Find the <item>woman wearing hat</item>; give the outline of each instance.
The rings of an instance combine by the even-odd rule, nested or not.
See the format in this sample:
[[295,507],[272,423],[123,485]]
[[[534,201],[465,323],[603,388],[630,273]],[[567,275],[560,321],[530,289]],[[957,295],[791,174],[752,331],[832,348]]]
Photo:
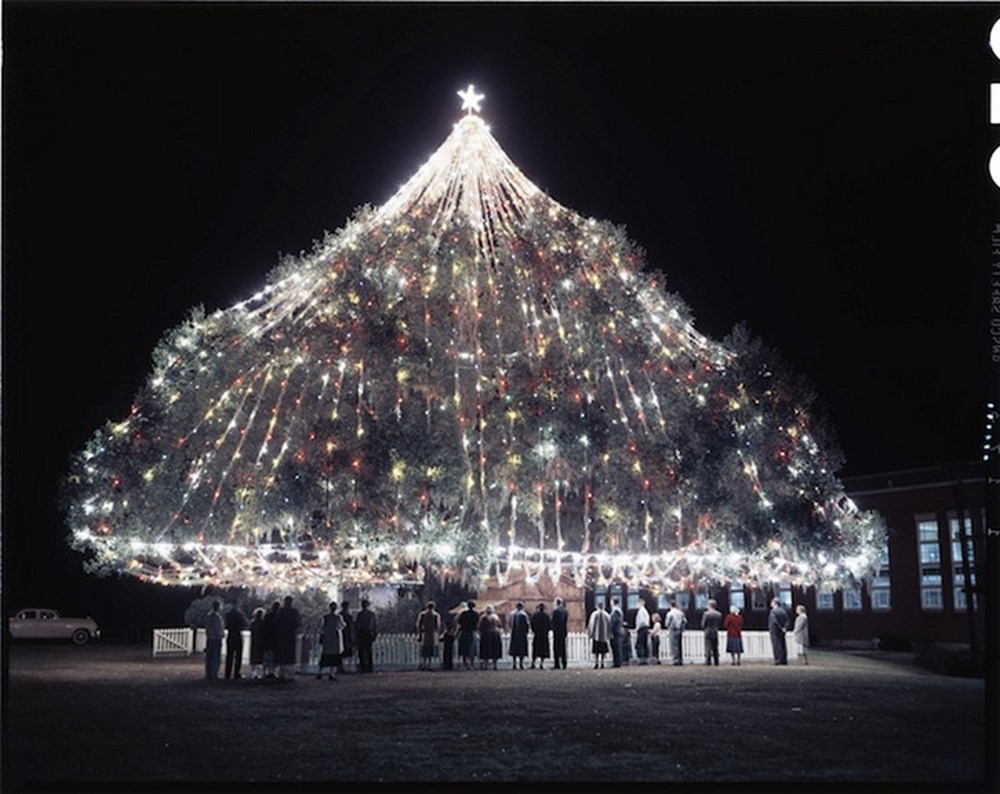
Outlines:
[[726,631],[726,651],[731,656],[731,665],[740,665],[740,659],[743,652],[742,634],[741,634],[744,623],[739,607],[732,605],[729,613],[724,620],[723,627]]

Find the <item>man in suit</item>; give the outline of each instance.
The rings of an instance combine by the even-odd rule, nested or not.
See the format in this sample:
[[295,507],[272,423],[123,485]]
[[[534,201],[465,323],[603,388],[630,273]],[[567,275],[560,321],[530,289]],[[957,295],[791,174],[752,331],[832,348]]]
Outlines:
[[566,669],[567,665],[568,612],[562,597],[557,597],[551,618],[551,623],[553,642],[553,648],[554,668]]
[[622,642],[624,634],[624,615],[619,602],[619,598],[612,598],[611,602],[610,623],[610,641],[613,660],[613,667],[621,667],[623,655],[622,650]]
[[241,667],[243,651],[243,641],[242,632],[249,627],[249,622],[238,601],[234,601],[231,608],[225,615],[226,642],[225,679],[241,678]]
[[771,600],[771,608],[768,619],[768,627],[775,665],[787,665],[787,657],[786,632],[788,625],[788,614],[776,597]]
[[359,673],[373,673],[373,658],[372,651],[374,642],[377,635],[377,624],[375,614],[370,608],[370,601],[364,598],[361,602],[361,609],[355,617],[354,624],[358,648],[359,664]]
[[713,598],[707,601],[707,609],[703,612],[701,626],[704,634],[706,665],[719,665],[719,632],[722,626],[722,615],[717,608],[717,603]]

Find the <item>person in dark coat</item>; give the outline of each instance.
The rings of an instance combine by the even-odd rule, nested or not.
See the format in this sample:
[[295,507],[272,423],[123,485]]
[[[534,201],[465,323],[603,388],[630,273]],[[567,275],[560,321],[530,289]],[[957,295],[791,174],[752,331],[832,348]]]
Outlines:
[[350,610],[350,602],[345,600],[341,604],[340,614],[345,624],[345,626],[342,632],[343,652],[338,660],[337,671],[339,675],[345,672],[345,664],[353,660],[356,646],[356,640],[354,622],[354,617]]
[[568,611],[562,598],[558,596],[555,600],[555,605],[551,619],[554,667],[558,669],[567,669],[567,648],[566,644],[568,632]]
[[486,669],[487,665],[491,663],[493,669],[497,670],[497,662],[502,655],[501,621],[492,604],[488,604],[479,619],[478,630],[480,638],[480,656],[482,669]]
[[205,618],[206,645],[205,654],[205,675],[207,679],[217,679],[221,660],[221,651],[225,630],[224,619],[222,615],[220,602],[216,599],[212,604],[212,609]]
[[470,600],[465,604],[465,608],[457,616],[458,634],[458,650],[464,669],[473,669],[476,652],[478,624],[480,617],[479,613],[475,610],[475,601]]
[[373,645],[377,635],[377,622],[375,614],[370,608],[370,603],[369,599],[362,599],[361,604],[361,609],[355,617],[354,622],[359,661],[359,673],[373,673]]
[[517,602],[515,610],[510,616],[510,637],[508,653],[512,658],[512,669],[523,669],[523,662],[528,653],[528,637],[530,625],[530,620],[522,602]]
[[264,618],[264,623],[262,635],[263,665],[266,679],[275,679],[276,663],[277,635],[277,618],[280,607],[280,602],[274,601]]
[[441,638],[443,650],[441,669],[446,670],[454,670],[454,662],[455,642],[457,629],[455,618],[446,618],[447,624]]
[[441,629],[441,616],[436,610],[436,605],[434,601],[429,601],[418,615],[415,627],[420,646],[420,653],[419,670],[432,671],[433,659],[437,657],[437,646]]
[[284,681],[292,681],[292,669],[296,662],[296,641],[300,623],[300,613],[293,605],[293,596],[286,596],[282,606],[277,613],[275,661],[278,666],[278,677]]
[[623,621],[619,641],[619,645],[621,653],[620,660],[622,665],[626,667],[630,665],[632,656],[632,648],[631,633],[627,623]]
[[250,626],[250,656],[251,674],[253,679],[263,678],[265,609],[258,607],[254,610]]
[[719,632],[722,627],[723,615],[717,610],[717,602],[713,599],[708,599],[707,608],[702,615],[701,625],[704,636],[704,643],[706,660],[704,664],[719,666]]
[[234,601],[231,608],[226,614],[225,618],[226,638],[226,655],[224,677],[238,679],[242,677],[241,670],[243,651],[243,639],[242,632],[248,628],[249,622],[238,601]]
[[532,635],[531,666],[534,670],[536,658],[539,662],[539,669],[544,669],[544,661],[549,658],[550,652],[549,633],[551,629],[551,619],[546,611],[544,603],[539,603],[530,620]]
[[612,598],[610,616],[610,642],[613,661],[613,667],[621,667],[623,656],[623,643],[625,631],[624,615],[619,603],[618,598]]
[[768,619],[768,627],[775,665],[787,665],[787,658],[786,631],[788,627],[788,614],[775,597],[771,602],[771,607]]

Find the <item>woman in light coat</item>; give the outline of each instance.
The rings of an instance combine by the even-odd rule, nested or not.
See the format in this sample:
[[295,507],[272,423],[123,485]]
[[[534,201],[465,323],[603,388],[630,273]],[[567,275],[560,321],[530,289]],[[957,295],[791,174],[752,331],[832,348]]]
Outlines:
[[809,633],[809,625],[806,607],[800,604],[796,608],[796,616],[792,632],[792,638],[797,643],[799,656],[803,664],[808,665]]
[[322,651],[317,675],[317,679],[322,679],[324,667],[328,670],[328,680],[335,680],[336,673],[344,650],[343,631],[346,625],[341,615],[337,614],[338,606],[337,602],[331,602],[329,606],[329,612],[324,618],[321,634]]
[[611,637],[611,623],[609,614],[605,611],[604,604],[599,602],[596,609],[592,612],[588,621],[587,634],[592,644],[592,651],[595,655],[595,669],[604,667],[604,658],[608,651]]

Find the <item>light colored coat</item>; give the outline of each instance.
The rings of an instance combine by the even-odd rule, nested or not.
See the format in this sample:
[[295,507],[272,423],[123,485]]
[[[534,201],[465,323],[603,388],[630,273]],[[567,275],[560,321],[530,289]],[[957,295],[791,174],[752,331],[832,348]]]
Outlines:
[[610,616],[603,610],[597,608],[591,615],[588,621],[587,634],[592,641],[597,641],[610,642],[611,632]]
[[337,655],[344,653],[343,634],[343,630],[346,625],[341,615],[334,613],[328,613],[324,618],[322,633],[322,647],[324,655]]
[[673,607],[667,612],[664,627],[668,632],[680,632],[686,627],[687,621],[685,613],[677,607]]
[[809,647],[809,634],[808,617],[804,614],[798,614],[795,619],[793,631],[793,638],[800,646],[805,648]]
[[206,640],[221,640],[223,638],[225,629],[223,617],[220,612],[213,610],[206,616],[205,620]]

